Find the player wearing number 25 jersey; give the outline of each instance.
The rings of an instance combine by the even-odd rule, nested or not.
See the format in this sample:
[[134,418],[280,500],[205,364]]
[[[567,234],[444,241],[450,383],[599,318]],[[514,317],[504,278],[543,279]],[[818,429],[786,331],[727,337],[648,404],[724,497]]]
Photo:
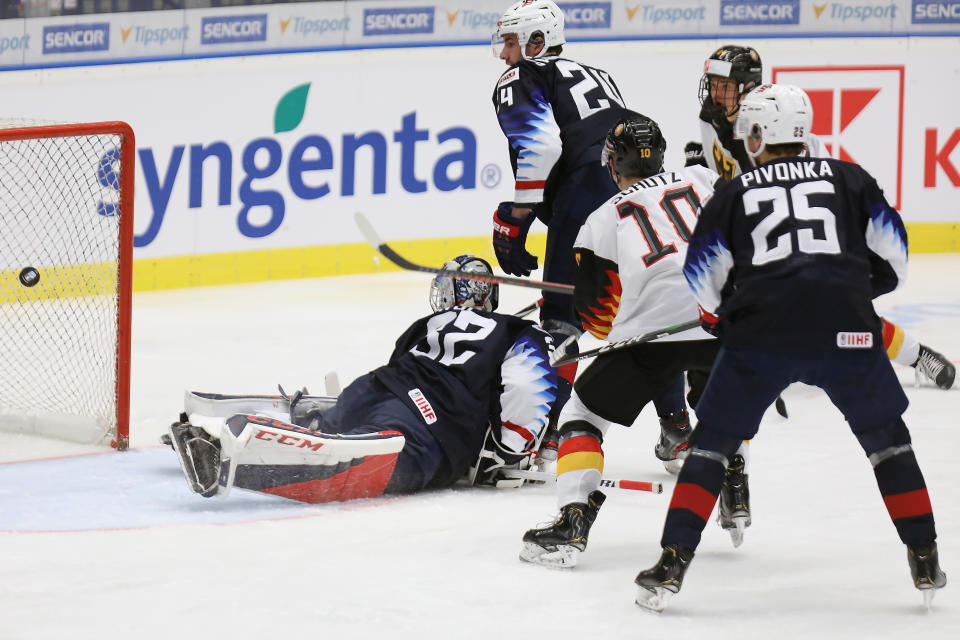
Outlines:
[[[690,452],[678,476],[663,530],[661,560],[636,576],[638,605],[661,611],[670,595],[679,591],[720,491],[726,464],[744,439],[754,438],[766,408],[794,381],[821,388],[842,414],[871,464],[885,507],[906,549],[914,586],[928,592],[944,586],[947,578],[939,568],[933,510],[908,430],[901,417],[909,404],[883,348],[880,323],[871,299],[895,289],[906,278],[907,234],[898,212],[889,205],[873,178],[858,165],[833,159],[804,157],[806,135],[814,116],[809,98],[798,86],[773,84],[756,87],[743,99],[733,130],[757,165],[718,189],[700,213],[683,267],[685,275],[702,308],[719,316],[723,344],[697,407],[699,423],[689,442]],[[843,500],[825,501],[825,511]]]
[[[687,274],[703,308],[721,317],[723,343],[730,348],[746,346],[796,352],[835,347],[840,335],[868,332],[874,344],[882,345],[881,324],[871,300],[896,288],[906,274],[906,231],[898,213],[889,205],[873,177],[857,165],[833,159],[790,157],[771,161],[741,175],[718,189],[701,218],[687,257]],[[781,285],[787,278],[792,282],[789,289]]]

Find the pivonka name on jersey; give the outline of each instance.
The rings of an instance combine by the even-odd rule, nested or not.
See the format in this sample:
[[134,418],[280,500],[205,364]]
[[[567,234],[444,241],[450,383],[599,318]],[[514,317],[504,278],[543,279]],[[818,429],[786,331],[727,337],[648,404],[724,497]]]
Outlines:
[[741,175],[740,179],[744,187],[779,181],[785,181],[815,179],[834,175],[828,163],[822,160],[797,160],[799,161],[777,163],[772,165],[764,165]]

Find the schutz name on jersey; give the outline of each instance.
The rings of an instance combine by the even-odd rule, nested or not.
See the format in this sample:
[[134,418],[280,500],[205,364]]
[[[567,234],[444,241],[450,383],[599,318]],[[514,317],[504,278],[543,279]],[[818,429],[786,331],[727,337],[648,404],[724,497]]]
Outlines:
[[741,180],[744,187],[762,184],[767,182],[816,179],[826,176],[833,176],[832,170],[827,162],[823,160],[805,160],[799,161],[782,162],[764,165],[741,175]]
[[674,172],[666,172],[642,179],[621,192],[614,200],[614,204],[618,203],[622,198],[628,197],[640,190],[661,187],[679,183],[684,181]]

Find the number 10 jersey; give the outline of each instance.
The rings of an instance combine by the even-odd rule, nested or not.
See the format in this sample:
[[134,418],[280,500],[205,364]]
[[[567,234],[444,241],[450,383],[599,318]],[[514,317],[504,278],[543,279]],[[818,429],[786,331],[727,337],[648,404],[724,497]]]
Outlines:
[[[645,178],[617,194],[592,213],[580,230],[574,248],[579,267],[575,295],[577,311],[585,329],[598,338],[617,341],[698,318],[697,304],[682,274],[683,263],[701,205],[712,193],[717,173],[700,166],[690,166],[677,171],[669,171]],[[684,340],[707,339],[709,335],[698,328],[669,336],[662,340]]]

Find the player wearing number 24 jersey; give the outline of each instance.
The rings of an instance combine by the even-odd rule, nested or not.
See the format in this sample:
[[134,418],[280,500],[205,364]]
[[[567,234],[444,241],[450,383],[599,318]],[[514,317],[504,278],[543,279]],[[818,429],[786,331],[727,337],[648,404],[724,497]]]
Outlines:
[[[626,112],[620,91],[608,72],[559,56],[565,41],[563,12],[552,0],[522,0],[510,6],[500,20],[494,39],[499,56],[510,67],[497,80],[492,99],[499,125],[508,142],[510,159],[515,178],[513,201],[501,203],[494,218],[494,246],[500,266],[508,273],[524,277],[537,267],[537,258],[528,253],[523,243],[535,216],[547,225],[547,244],[544,259],[544,280],[572,284],[577,273],[572,247],[580,226],[590,213],[617,191],[598,162],[606,133]],[[541,315],[543,327],[558,337],[581,333],[569,296],[545,292]]]

